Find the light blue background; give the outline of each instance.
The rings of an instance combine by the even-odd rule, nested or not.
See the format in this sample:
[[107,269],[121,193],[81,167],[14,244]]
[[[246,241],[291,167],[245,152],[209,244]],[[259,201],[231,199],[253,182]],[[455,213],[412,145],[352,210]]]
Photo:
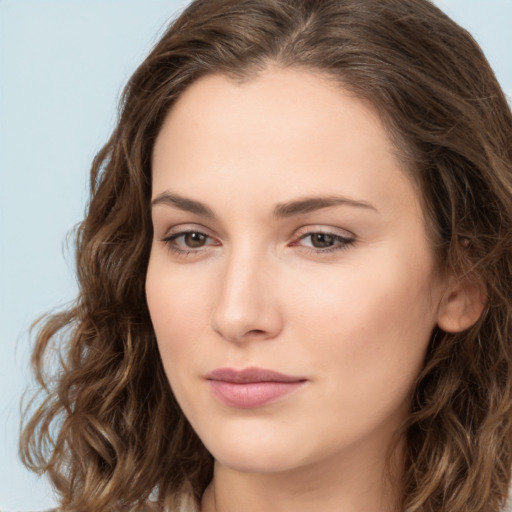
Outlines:
[[[67,232],[81,219],[87,195],[88,171],[92,158],[106,140],[115,122],[117,100],[123,85],[157,39],[168,21],[186,4],[184,0],[0,0],[0,375],[0,510],[37,510],[56,504],[47,485],[26,471],[17,459],[17,443],[20,397],[28,382],[29,339],[28,327],[37,316],[72,299],[76,291],[73,273],[73,254],[64,245]],[[471,31],[486,53],[506,93],[512,98],[512,0],[437,0],[438,5],[457,21]]]

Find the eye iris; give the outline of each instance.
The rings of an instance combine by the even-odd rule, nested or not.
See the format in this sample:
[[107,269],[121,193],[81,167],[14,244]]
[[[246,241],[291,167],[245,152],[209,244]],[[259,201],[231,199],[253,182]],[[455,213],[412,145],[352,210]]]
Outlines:
[[200,247],[204,245],[206,241],[206,235],[196,232],[189,232],[184,235],[184,241],[187,246],[192,248],[196,248]]
[[332,235],[321,233],[316,233],[312,235],[311,236],[312,245],[317,248],[322,248],[331,247],[335,242],[335,237]]

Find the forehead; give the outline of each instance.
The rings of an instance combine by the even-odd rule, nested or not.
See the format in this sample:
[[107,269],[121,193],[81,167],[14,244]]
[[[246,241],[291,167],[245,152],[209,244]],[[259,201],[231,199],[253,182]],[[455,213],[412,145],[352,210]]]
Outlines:
[[168,188],[187,195],[191,189],[205,199],[222,184],[222,194],[244,195],[247,200],[259,196],[259,205],[263,197],[278,202],[289,200],[295,196],[332,193],[359,197],[369,202],[392,202],[406,190],[411,198],[411,184],[396,154],[396,150],[374,108],[326,77],[308,71],[293,69],[270,68],[240,85],[223,75],[209,75],[194,82],[175,103],[165,120],[154,147],[153,160],[153,196]]
[[[316,139],[315,132],[324,139],[328,132],[337,129],[333,136],[344,136],[342,128],[349,126],[358,138],[372,139],[375,150],[380,142],[380,150],[394,152],[395,148],[386,135],[380,117],[369,102],[365,102],[323,74],[299,69],[272,66],[241,83],[221,74],[211,74],[196,80],[182,93],[169,112],[162,128],[163,132],[175,129],[195,131],[198,138],[205,134],[203,141],[205,145],[216,135],[223,143],[227,142],[224,136],[228,134],[233,143],[251,144],[258,140],[269,144],[273,142],[280,146],[287,141],[296,141],[299,136]],[[279,133],[277,140],[270,136]]]

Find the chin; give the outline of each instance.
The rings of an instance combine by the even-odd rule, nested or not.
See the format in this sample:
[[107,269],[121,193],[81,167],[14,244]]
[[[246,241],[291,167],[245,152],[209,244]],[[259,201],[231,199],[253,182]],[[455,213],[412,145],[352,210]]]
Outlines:
[[248,425],[240,425],[236,428],[228,428],[224,427],[216,431],[212,429],[205,435],[201,432],[197,432],[206,447],[217,462],[236,471],[251,473],[275,473],[288,471],[305,464],[307,459],[302,452],[303,443],[289,432],[279,432],[279,428],[270,426],[248,428]]
[[310,444],[304,442],[304,438],[298,439],[289,437],[273,442],[257,439],[247,443],[236,440],[226,443],[215,442],[211,446],[207,446],[216,463],[239,473],[263,474],[270,474],[279,475],[290,474],[309,476],[316,472],[315,467],[320,470],[321,466],[330,467],[343,467],[344,450],[342,446],[335,450],[329,447],[314,442]]
[[282,450],[277,451],[275,446],[260,446],[255,449],[247,450],[237,449],[233,447],[223,450],[221,449],[212,454],[216,462],[237,472],[254,474],[285,473],[299,468],[306,465],[305,461],[301,461],[293,451],[289,452]]

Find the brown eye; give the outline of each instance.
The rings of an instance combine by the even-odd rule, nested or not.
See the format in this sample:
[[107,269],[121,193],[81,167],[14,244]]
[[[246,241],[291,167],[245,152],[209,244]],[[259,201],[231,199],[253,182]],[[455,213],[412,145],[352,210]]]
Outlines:
[[165,243],[169,249],[178,254],[189,254],[197,252],[210,245],[219,245],[216,241],[206,234],[199,231],[182,231],[161,240]]
[[346,237],[333,233],[323,232],[319,231],[317,232],[310,232],[305,234],[296,242],[292,245],[297,245],[313,251],[319,254],[337,251],[345,249],[354,243],[355,239]]
[[206,242],[208,238],[205,234],[198,232],[189,232],[183,235],[183,240],[184,244],[189,248],[198,248],[203,246]]
[[328,248],[333,246],[337,241],[335,236],[329,234],[323,233],[314,233],[310,235],[311,241],[311,245],[316,248]]

